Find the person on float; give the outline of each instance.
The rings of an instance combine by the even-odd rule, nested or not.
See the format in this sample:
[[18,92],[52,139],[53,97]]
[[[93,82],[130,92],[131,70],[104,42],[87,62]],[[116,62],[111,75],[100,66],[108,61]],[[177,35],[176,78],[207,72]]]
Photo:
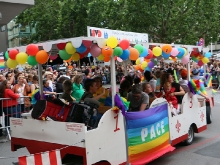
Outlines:
[[202,76],[200,76],[200,69],[198,69],[194,68],[192,71],[192,77],[191,78],[195,80],[200,80],[200,79],[204,81],[204,77]]
[[151,71],[146,70],[144,73],[144,77],[147,83],[148,82],[151,86],[153,91],[156,91],[157,79],[152,73]]
[[186,69],[182,69],[180,72],[181,78],[179,80],[179,84],[181,85],[188,86],[188,82],[187,77],[188,74]]
[[143,93],[144,91],[147,95],[148,93],[149,98],[149,108],[151,104],[156,98],[157,98],[155,94],[152,89],[151,85],[149,83],[145,82],[143,83],[142,84]]
[[139,84],[135,84],[137,85],[133,85],[131,91],[128,95],[128,99],[127,99],[130,103],[129,107],[129,111],[143,111],[149,108],[149,97],[144,91],[143,93],[142,86]]
[[79,102],[81,98],[84,93],[84,89],[82,85],[83,77],[83,75],[79,73],[77,74],[76,74],[72,81],[73,81],[72,88],[73,86],[73,89],[71,95],[71,96],[75,98],[77,102]]

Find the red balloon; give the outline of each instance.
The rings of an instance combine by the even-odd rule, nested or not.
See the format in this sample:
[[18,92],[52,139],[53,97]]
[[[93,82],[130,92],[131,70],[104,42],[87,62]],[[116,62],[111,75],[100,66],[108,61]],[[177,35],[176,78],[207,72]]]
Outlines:
[[121,42],[119,44],[120,47],[124,50],[128,48],[129,48],[130,44],[129,40],[125,39],[121,40]]
[[149,59],[153,58],[153,53],[151,49],[148,49],[148,55],[144,58]]
[[92,41],[88,40],[84,40],[82,41],[83,45],[87,48],[90,48],[92,44]]
[[34,44],[29,44],[26,48],[27,55],[28,54],[31,56],[35,56],[39,50],[38,46]]
[[85,57],[83,54],[79,54],[80,58],[81,59]]
[[13,49],[9,51],[9,58],[13,60],[15,60],[16,59],[16,55],[20,52],[16,49]]
[[200,61],[199,59],[198,64],[199,66],[203,66],[204,65],[201,59]]
[[65,49],[66,43],[59,43],[58,45],[57,43],[57,47],[60,51],[61,50]]

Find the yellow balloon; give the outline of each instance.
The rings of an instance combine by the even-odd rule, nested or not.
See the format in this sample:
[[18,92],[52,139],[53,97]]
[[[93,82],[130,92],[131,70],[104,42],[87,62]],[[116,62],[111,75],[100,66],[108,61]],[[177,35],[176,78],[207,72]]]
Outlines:
[[16,60],[13,60],[9,58],[6,63],[6,65],[9,66],[7,67],[12,69],[16,68],[16,67],[18,64]]
[[206,64],[210,61],[209,60],[207,57],[203,57],[205,58],[202,58],[202,62],[205,64]]
[[20,53],[16,55],[16,59],[17,63],[21,64],[25,64],[27,62],[28,56],[25,52],[20,52]]
[[68,54],[74,54],[76,52],[76,48],[73,47],[72,42],[71,44],[70,42],[66,44],[65,49]]
[[142,64],[142,66],[146,68],[148,65],[149,64],[145,61],[143,61]]
[[162,49],[159,47],[154,47],[152,51],[155,57],[156,55],[157,57],[161,55],[162,55]]
[[184,54],[185,57],[188,53],[187,51],[184,47],[183,49],[185,53]]
[[79,61],[80,59],[80,55],[77,53],[75,53],[72,55],[72,59],[75,61]]
[[136,61],[136,65],[139,65],[140,63],[140,59],[139,57]]
[[117,38],[112,36],[111,38],[110,36],[107,40],[107,46],[108,46],[112,48],[113,48],[117,47],[118,43],[118,42]]
[[100,61],[103,61],[104,60],[104,56],[105,55],[101,54],[96,58]]
[[146,67],[143,65],[141,65],[141,69],[144,70]]

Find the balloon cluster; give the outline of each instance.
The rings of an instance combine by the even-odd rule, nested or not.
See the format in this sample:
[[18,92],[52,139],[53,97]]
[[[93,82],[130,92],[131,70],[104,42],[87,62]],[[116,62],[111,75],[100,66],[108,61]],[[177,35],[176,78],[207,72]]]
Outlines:
[[37,64],[37,63],[42,64],[46,63],[49,57],[47,52],[43,50],[39,50],[38,46],[34,44],[29,44],[26,48],[26,52],[20,52],[16,49],[11,49],[13,50],[7,51],[5,52],[5,56],[7,60],[6,65],[10,68],[17,68],[15,67],[19,64],[26,64],[24,63],[28,62],[28,64],[33,66]]
[[198,64],[200,66],[201,66],[208,63],[209,62],[209,58],[213,55],[209,52],[206,52],[204,55],[199,52],[198,50],[194,49],[191,53],[190,55],[192,60]]

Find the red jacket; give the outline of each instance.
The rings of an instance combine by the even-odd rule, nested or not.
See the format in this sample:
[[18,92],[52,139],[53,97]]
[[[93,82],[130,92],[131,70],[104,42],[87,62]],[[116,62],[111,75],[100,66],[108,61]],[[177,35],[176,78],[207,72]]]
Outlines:
[[169,95],[175,91],[175,88],[171,88],[171,90],[169,92],[165,93],[165,98],[169,104],[169,102],[171,102],[173,106],[173,107],[177,109],[178,107],[178,102],[176,96],[171,96]]
[[10,98],[6,100],[3,100],[2,105],[4,107],[9,107],[14,106],[18,104],[17,99],[17,98],[21,97],[19,95],[14,93],[11,89],[5,89],[4,96],[4,98]]

